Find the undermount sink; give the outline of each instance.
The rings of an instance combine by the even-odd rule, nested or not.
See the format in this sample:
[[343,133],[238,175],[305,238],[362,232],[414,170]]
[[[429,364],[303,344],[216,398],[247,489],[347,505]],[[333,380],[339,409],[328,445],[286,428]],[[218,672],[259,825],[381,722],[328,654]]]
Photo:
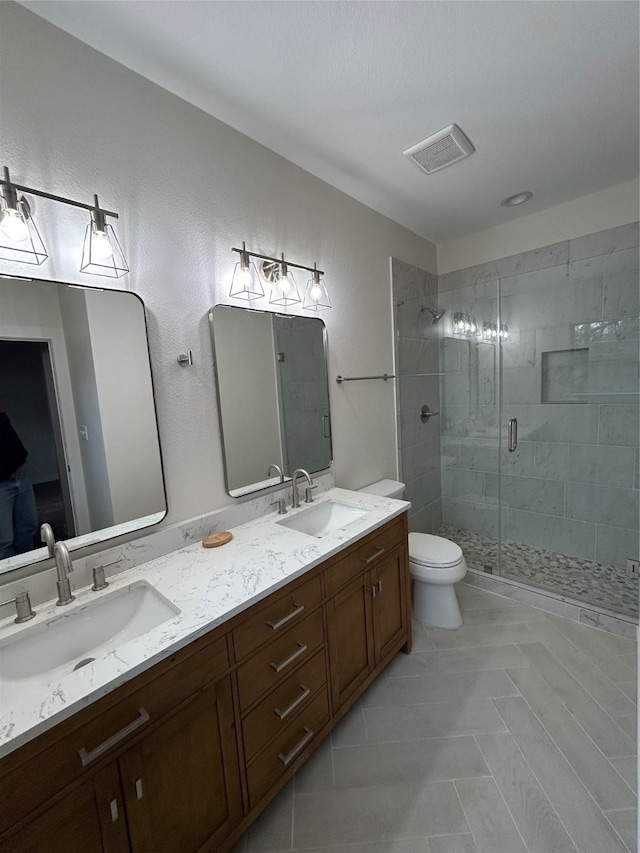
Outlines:
[[128,587],[108,593],[79,606],[64,608],[49,621],[24,629],[0,642],[0,682],[33,681],[47,683],[80,667],[132,640],[179,614],[180,610],[145,581],[138,581]]
[[343,528],[352,522],[368,514],[369,510],[356,507],[332,500],[328,500],[301,512],[289,519],[285,519],[277,522],[279,524],[317,538],[321,538],[330,533]]

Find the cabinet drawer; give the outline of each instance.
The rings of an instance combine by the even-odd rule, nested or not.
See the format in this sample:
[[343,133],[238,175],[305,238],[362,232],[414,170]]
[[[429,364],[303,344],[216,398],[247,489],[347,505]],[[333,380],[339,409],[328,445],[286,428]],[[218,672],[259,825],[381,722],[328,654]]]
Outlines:
[[304,661],[310,658],[317,649],[323,645],[323,630],[322,609],[317,610],[260,651],[238,668],[238,682],[241,709],[244,711],[267,691],[289,676],[292,671]]
[[[30,758],[20,764],[19,755],[7,757],[0,773],[0,788],[3,792],[0,802],[0,834],[42,804],[54,793],[61,790],[85,772],[91,771],[106,757],[116,754],[139,733],[146,730],[181,703],[229,668],[226,636],[185,657],[178,651],[176,664],[166,671],[167,661],[157,665],[166,670],[155,679],[148,681],[148,673],[139,677],[147,682],[137,690],[127,683],[110,695],[98,701],[72,719],[77,726],[69,732],[69,723],[61,723],[59,729],[41,736],[42,751],[33,749],[39,743],[27,744]],[[58,734],[64,727],[68,734]]]
[[292,719],[310,704],[318,690],[326,684],[325,648],[321,648],[309,661],[292,674],[277,688],[264,699],[243,721],[243,734],[246,759],[250,760],[267,742],[280,734],[290,723]]
[[258,610],[252,616],[233,631],[233,638],[236,661],[240,661],[252,651],[261,647],[286,631],[309,614],[312,609],[321,602],[321,578],[317,576],[297,587],[293,592],[271,595],[266,603],[258,606]]
[[305,710],[293,720],[287,728],[248,767],[247,776],[251,808],[253,808],[282,775],[300,758],[305,755],[305,751],[314,741],[318,734],[328,722],[329,714],[327,692],[325,687],[309,704]]
[[404,536],[404,519],[400,517],[367,536],[360,545],[349,554],[324,572],[326,593],[329,597],[344,586],[351,580],[369,568],[373,566],[392,549],[403,542]]

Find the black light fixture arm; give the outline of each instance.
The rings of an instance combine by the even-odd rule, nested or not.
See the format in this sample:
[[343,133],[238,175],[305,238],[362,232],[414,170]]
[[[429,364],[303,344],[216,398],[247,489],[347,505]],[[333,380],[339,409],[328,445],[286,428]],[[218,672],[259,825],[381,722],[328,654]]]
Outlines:
[[284,263],[288,266],[308,271],[320,275],[324,275],[324,272],[314,267],[310,267],[285,260],[284,255],[280,258],[277,258],[256,253],[248,251],[244,248],[239,248],[233,247],[232,251],[252,257],[282,265]]
[[76,207],[90,211],[98,211],[103,217],[108,216],[118,219],[119,217],[117,213],[99,207],[97,196],[94,196],[94,204],[88,204],[74,200],[22,185],[14,183],[10,179],[8,167],[4,166],[4,177],[0,179],[0,186],[12,188],[10,190],[26,193],[48,199],[56,202]]

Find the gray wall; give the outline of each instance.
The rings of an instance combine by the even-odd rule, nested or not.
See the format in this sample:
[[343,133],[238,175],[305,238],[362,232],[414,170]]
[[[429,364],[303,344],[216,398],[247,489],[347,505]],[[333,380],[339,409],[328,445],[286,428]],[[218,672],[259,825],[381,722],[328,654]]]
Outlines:
[[[82,200],[97,192],[105,206],[118,211],[117,233],[132,271],[122,285],[144,297],[150,320],[150,343],[169,507],[163,526],[227,505],[207,314],[213,304],[226,303],[237,257],[230,249],[244,239],[251,250],[276,257],[281,251],[295,263],[317,263],[325,272],[333,309],[325,312],[330,350],[331,374],[361,375],[390,369],[392,358],[389,257],[396,254],[421,267],[436,269],[436,246],[354,200],[219,121],[68,35],[15,3],[0,3],[0,71],[3,117],[0,147],[16,181]],[[352,383],[341,389],[333,382],[330,388],[336,480],[342,487],[356,488],[396,473],[392,383]],[[37,205],[37,224],[51,255],[37,273],[73,283],[90,283],[79,271],[78,240],[86,221],[78,211],[43,201]],[[194,368],[180,369],[175,358],[188,347],[194,352]],[[2,264],[2,272],[25,275],[25,266]],[[109,279],[95,279],[94,284],[109,287]],[[252,304],[267,309],[268,297]]]
[[[441,358],[443,520],[446,525],[496,537],[501,522],[503,539],[624,568],[626,557],[638,557],[639,326],[638,261],[638,227],[636,223],[440,276],[438,300],[449,316]],[[493,346],[451,338],[454,311],[470,312],[480,322],[497,319],[498,304],[512,335],[502,352],[502,378],[496,369],[498,356]],[[519,420],[518,450],[510,455],[505,448],[506,421],[511,415]],[[501,483],[497,472],[500,451]],[[502,514],[498,509],[499,484]]]
[[426,403],[433,412],[440,412],[439,370],[442,321],[432,326],[432,315],[419,309],[426,304],[435,310],[437,306],[438,288],[437,276],[392,257],[392,285],[394,309],[394,329],[396,344],[396,382],[400,478],[406,485],[405,498],[412,503],[409,519],[409,530],[432,533],[441,526],[440,429],[440,416],[434,416],[426,423],[422,423],[419,416],[420,409]]

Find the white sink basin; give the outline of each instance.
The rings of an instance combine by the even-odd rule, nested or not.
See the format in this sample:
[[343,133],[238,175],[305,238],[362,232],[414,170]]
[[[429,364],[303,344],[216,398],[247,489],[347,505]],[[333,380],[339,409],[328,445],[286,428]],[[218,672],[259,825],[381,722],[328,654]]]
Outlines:
[[72,671],[87,662],[116,650],[120,646],[179,614],[180,610],[145,581],[138,581],[130,586],[98,597],[80,606],[59,608],[60,612],[48,621],[22,630],[0,642],[0,681],[35,681],[45,684]]
[[321,538],[330,533],[345,527],[352,522],[368,514],[369,510],[331,500],[328,500],[301,512],[289,519],[285,519],[277,522],[279,524],[317,538]]

